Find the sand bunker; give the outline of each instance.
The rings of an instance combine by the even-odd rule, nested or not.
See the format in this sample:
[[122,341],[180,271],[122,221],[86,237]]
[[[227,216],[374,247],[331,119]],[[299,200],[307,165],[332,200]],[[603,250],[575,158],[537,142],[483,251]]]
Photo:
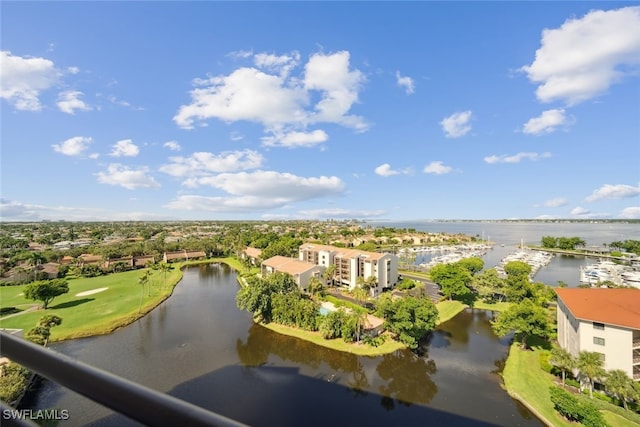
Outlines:
[[95,294],[104,291],[108,289],[108,287],[102,287],[104,288],[99,288],[82,292],[79,293],[75,295],[79,297],[81,296],[85,296]]

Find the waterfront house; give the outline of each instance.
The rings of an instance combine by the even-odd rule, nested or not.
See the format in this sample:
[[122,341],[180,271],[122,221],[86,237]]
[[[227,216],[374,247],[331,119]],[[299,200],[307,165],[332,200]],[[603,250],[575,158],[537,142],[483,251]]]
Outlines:
[[326,267],[292,258],[277,255],[261,262],[261,272],[263,276],[277,272],[289,274],[293,277],[295,282],[301,290],[307,290],[312,277],[317,277],[323,285],[325,284],[322,275]]
[[206,258],[206,253],[202,251],[194,251],[180,250],[182,251],[166,252],[163,255],[163,261],[166,263],[174,261],[198,259],[199,258]]
[[619,369],[624,371],[636,381],[640,381],[640,290],[629,288],[556,288],[558,299],[557,319],[558,341],[559,345],[576,357],[581,351],[598,352],[604,363],[604,368],[608,370]]
[[377,282],[371,290],[372,297],[380,294],[384,288],[391,288],[398,282],[398,256],[388,253],[383,253],[364,251],[356,249],[349,249],[326,245],[311,243],[307,243],[300,246],[299,251],[299,260],[326,267],[334,264],[335,268],[333,280],[339,285],[347,286],[350,290],[355,288],[359,278],[366,279],[374,277]]
[[248,260],[251,264],[252,265],[257,266],[262,253],[262,250],[257,248],[252,247],[248,247],[242,252],[241,257],[244,260]]

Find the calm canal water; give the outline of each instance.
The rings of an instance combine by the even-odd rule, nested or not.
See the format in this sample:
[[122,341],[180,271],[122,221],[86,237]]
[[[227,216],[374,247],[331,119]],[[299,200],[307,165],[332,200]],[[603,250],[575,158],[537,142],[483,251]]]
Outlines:
[[[400,351],[380,357],[362,357],[334,351],[272,332],[253,323],[249,314],[236,309],[235,298],[238,287],[235,274],[226,265],[213,264],[187,269],[173,296],[144,318],[129,326],[106,336],[75,340],[54,345],[55,350],[116,374],[254,426],[293,426],[362,425],[379,426],[421,424],[532,426],[542,425],[532,414],[508,396],[500,386],[499,374],[508,351],[508,340],[497,338],[491,331],[489,321],[493,314],[483,311],[466,311],[439,327],[424,345],[420,357],[409,351]],[[78,426],[83,425],[110,426],[135,425],[131,421],[50,382],[45,382],[34,400],[34,407],[69,409],[70,419],[60,425]]]

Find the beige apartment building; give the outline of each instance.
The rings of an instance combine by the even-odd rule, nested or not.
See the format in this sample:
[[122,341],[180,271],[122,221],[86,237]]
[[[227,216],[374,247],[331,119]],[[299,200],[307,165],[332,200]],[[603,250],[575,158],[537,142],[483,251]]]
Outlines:
[[311,278],[315,277],[319,279],[324,286],[325,282],[322,275],[326,267],[302,261],[295,258],[280,256],[275,256],[261,262],[261,272],[262,276],[278,272],[290,274],[293,277],[295,282],[301,290],[307,291]]
[[335,264],[334,280],[340,284],[348,286],[350,290],[355,288],[359,277],[365,280],[373,276],[376,280],[376,285],[371,290],[372,297],[380,294],[384,288],[391,288],[398,282],[398,261],[396,256],[392,254],[363,251],[356,249],[348,249],[327,245],[308,243],[300,246],[299,251],[299,260],[326,267]]
[[601,356],[606,370],[621,369],[636,381],[640,381],[640,290],[631,288],[608,289],[604,288],[557,288],[558,303],[557,316],[558,344],[576,357],[580,351],[598,352]]

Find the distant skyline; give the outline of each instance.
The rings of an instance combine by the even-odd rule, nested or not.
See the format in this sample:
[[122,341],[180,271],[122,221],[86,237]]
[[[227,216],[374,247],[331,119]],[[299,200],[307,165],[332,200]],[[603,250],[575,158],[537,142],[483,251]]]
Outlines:
[[640,2],[3,2],[0,18],[0,137],[0,218],[4,221],[240,220],[356,218],[372,220],[457,219],[640,219]]

